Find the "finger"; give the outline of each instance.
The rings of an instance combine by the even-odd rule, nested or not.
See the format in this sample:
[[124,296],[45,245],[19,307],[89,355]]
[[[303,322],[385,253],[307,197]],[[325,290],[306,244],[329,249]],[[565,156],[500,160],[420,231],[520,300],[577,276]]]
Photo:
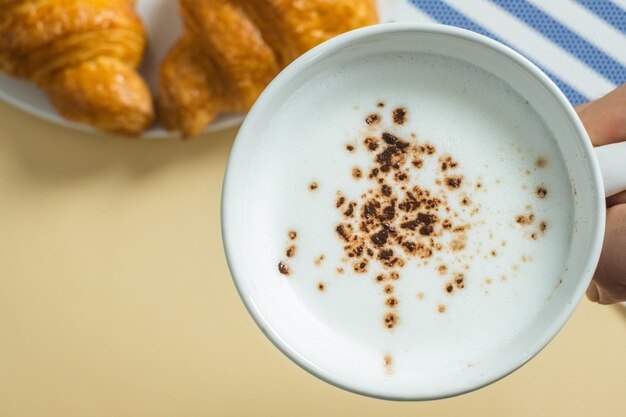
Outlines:
[[590,105],[590,104],[594,103],[594,101],[590,101],[582,104],[575,107],[575,110],[579,113],[584,109]]
[[626,140],[626,83],[598,100],[582,105],[578,111],[579,116],[585,127],[593,144],[599,146]]
[[[626,301],[626,258],[625,254],[626,248],[626,204],[621,204],[612,207],[607,210],[607,216],[606,231],[604,239],[603,248],[597,270],[596,270],[593,281],[597,290],[597,302],[604,304],[609,304],[622,301]],[[595,300],[592,296],[596,296],[592,289],[590,299]]]
[[612,196],[607,199],[607,207],[610,207],[615,206],[621,204],[626,204],[626,191],[625,191]]
[[599,294],[597,286],[597,284],[592,280],[586,292],[586,295],[588,299],[592,302],[598,302],[599,300]]
[[621,288],[606,288],[598,287],[598,303],[604,305],[609,305],[618,303],[622,302],[626,300],[626,286]]

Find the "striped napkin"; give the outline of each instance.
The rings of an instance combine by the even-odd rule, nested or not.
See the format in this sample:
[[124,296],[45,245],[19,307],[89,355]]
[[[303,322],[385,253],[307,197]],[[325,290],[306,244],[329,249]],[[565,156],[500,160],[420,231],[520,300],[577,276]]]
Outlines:
[[427,23],[441,23],[471,30],[495,39],[518,51],[539,66],[561,89],[574,106],[605,94],[626,81],[626,0],[408,0],[383,0],[385,5],[383,19],[393,21],[415,21]]

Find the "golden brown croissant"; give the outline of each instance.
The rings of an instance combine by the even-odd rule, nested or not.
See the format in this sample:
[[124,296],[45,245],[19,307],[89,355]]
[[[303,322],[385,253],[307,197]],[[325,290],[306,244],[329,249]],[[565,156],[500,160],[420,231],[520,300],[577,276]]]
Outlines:
[[179,131],[186,137],[198,134],[221,112],[242,112],[248,110],[262,91],[281,69],[307,50],[334,36],[352,29],[377,23],[375,0],[181,0],[181,12],[185,26],[185,33],[170,51],[161,68],[159,106],[160,116],[165,126],[170,130]]
[[154,113],[151,95],[147,86],[136,70],[141,60],[145,46],[145,35],[143,26],[134,10],[134,0],[0,0],[0,69],[12,75],[30,80],[45,90],[53,104],[65,118],[111,132],[129,135],[137,135],[145,130],[153,120]]

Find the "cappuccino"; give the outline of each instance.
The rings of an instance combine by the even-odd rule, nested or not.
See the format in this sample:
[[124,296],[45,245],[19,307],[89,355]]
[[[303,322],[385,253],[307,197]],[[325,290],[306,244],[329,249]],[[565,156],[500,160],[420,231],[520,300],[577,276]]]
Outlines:
[[[402,373],[442,373],[442,368],[472,367],[514,339],[534,321],[560,282],[570,251],[573,222],[573,190],[556,141],[535,110],[506,83],[482,69],[452,58],[428,53],[392,53],[354,60],[309,79],[284,102],[259,134],[258,147],[250,171],[259,173],[249,179],[246,192],[252,215],[247,221],[250,247],[263,253],[251,253],[261,281],[276,280],[304,307],[298,311],[352,347],[354,366],[370,368],[386,379]],[[284,315],[293,314],[286,303]],[[298,327],[298,315],[290,319]]]

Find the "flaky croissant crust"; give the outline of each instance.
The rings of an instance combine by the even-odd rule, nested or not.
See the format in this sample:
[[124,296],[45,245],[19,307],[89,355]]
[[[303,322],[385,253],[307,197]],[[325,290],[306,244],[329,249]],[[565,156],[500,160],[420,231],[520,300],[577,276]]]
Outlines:
[[29,79],[44,90],[60,113],[66,118],[112,132],[131,135],[137,135],[146,129],[154,118],[151,94],[147,86],[136,70],[142,58],[146,42],[144,28],[134,9],[135,1],[125,0],[0,0],[0,69],[14,76]]
[[221,113],[247,111],[262,91],[281,69],[307,50],[338,34],[377,22],[377,14],[374,0],[181,0],[181,13],[185,26],[185,33],[169,52],[161,67],[159,106],[161,120],[168,129],[178,131],[185,137],[196,135]]

